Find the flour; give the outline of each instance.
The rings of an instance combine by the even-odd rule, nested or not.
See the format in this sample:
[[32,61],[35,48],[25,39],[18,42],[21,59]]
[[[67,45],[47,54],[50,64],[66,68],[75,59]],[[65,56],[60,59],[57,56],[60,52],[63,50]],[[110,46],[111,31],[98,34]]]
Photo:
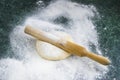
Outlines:
[[[49,32],[52,31],[62,31],[67,33],[71,35],[75,42],[82,45],[88,49],[91,50],[90,45],[89,47],[89,42],[93,43],[100,52],[100,49],[98,48],[99,44],[98,41],[97,32],[95,29],[95,27],[92,22],[91,18],[94,17],[95,12],[97,12],[94,6],[90,5],[88,6],[76,3],[69,0],[54,0],[56,1],[50,3],[47,7],[46,7],[42,9],[44,10],[36,12],[39,13],[30,17],[26,19],[25,24],[21,24],[15,27],[13,31],[11,32],[10,37],[10,42],[12,50],[14,54],[14,56],[17,56],[21,60],[9,58],[3,59],[0,60],[0,80],[96,80],[96,78],[102,78],[102,75],[106,75],[105,74],[108,70],[108,68],[85,57],[72,56],[66,59],[58,61],[52,61],[46,60],[40,57],[37,52],[35,48],[35,45],[36,39],[24,33],[24,26],[26,25],[30,25],[34,27],[36,27]],[[55,19],[61,17],[61,16],[66,18],[67,20],[68,18],[68,24],[64,24],[62,23],[58,24],[54,23]],[[68,26],[70,27],[69,29],[64,26]]]

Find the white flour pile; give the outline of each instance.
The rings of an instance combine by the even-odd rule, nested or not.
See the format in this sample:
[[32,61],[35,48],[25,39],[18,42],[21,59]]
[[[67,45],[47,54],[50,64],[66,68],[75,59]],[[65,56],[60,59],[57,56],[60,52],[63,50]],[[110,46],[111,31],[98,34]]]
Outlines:
[[[28,24],[34,27],[38,27],[46,31],[54,31],[58,30],[69,33],[73,38],[75,42],[82,45],[88,49],[91,50],[89,45],[89,41],[90,42],[95,45],[97,52],[99,52],[98,46],[98,42],[97,33],[93,24],[91,18],[94,17],[94,12],[96,12],[95,7],[93,6],[88,6],[80,4],[75,3],[67,0],[57,0],[55,1],[50,3],[48,6],[37,12],[37,15],[27,18],[25,24],[23,25],[17,26],[13,30],[10,35],[10,40],[12,49],[16,57],[17,56],[22,59],[21,60],[6,58],[8,59],[1,59],[0,62],[0,80],[96,80],[96,78],[100,78],[106,73],[108,68],[91,60],[87,58],[83,57],[72,56],[64,60],[56,61],[51,61],[45,60],[38,55],[35,48],[35,42],[36,40],[32,37],[24,33],[24,26]],[[61,23],[60,19],[66,19],[67,22],[63,23]],[[42,1],[41,2],[41,4],[45,4]]]

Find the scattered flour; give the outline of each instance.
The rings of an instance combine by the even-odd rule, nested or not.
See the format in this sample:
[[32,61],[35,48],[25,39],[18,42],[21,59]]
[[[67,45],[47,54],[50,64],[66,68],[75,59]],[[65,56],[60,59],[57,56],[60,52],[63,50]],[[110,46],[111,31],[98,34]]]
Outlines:
[[[75,42],[84,46],[88,49],[90,50],[89,42],[92,42],[100,52],[98,45],[97,30],[96,32],[95,27],[92,22],[91,18],[94,17],[94,12],[97,12],[94,6],[88,6],[69,1],[70,0],[57,0],[55,1],[50,3],[48,6],[37,12],[38,14],[34,16],[34,15],[26,19],[26,21],[24,25],[16,26],[10,35],[10,43],[15,56],[17,56],[22,60],[8,58],[0,60],[0,80],[96,80],[96,78],[101,78],[108,70],[108,68],[89,59],[85,57],[81,58],[77,56],[72,56],[64,60],[56,61],[49,61],[42,58],[37,54],[35,47],[35,42],[36,40],[32,37],[24,33],[24,26],[27,25],[31,25],[31,26],[39,28],[49,32],[52,31],[62,31],[70,34],[73,38]],[[56,20],[60,23],[59,18],[62,18],[60,17],[64,17],[68,20],[67,24],[62,24],[64,23],[59,24],[54,23],[55,19]],[[69,27],[71,28],[67,28],[67,26]]]

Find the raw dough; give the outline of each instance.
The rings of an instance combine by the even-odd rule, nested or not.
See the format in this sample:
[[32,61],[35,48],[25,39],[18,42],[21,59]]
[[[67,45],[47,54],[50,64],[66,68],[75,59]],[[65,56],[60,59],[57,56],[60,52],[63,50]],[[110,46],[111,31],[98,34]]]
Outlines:
[[[46,42],[45,42],[38,40],[36,42],[36,47],[37,51],[42,58],[49,60],[61,60],[66,58],[70,56],[71,54],[66,52],[63,50],[53,45]],[[60,37],[61,40],[67,40],[72,41],[72,40],[71,36],[66,33],[62,32],[57,32],[59,31],[55,32],[54,31],[54,35]]]

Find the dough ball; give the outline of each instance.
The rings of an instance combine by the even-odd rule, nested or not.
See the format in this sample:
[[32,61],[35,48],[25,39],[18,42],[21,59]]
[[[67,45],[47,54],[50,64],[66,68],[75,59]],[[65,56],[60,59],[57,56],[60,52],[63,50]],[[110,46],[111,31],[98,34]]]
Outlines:
[[[43,58],[49,60],[61,60],[66,58],[70,56],[71,54],[66,52],[66,51],[63,50],[49,43],[38,40],[36,42],[36,48],[39,55]],[[59,32],[57,31],[53,33],[54,35],[60,37],[61,40],[67,40],[72,41],[72,40],[71,36],[66,33],[62,32]]]

